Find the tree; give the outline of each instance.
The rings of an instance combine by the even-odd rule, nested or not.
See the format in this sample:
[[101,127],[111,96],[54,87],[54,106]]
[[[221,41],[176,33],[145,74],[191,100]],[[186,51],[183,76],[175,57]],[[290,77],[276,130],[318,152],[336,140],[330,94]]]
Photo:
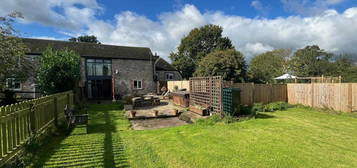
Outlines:
[[96,36],[92,35],[83,35],[85,36],[80,36],[76,38],[74,37],[70,38],[69,41],[74,42],[81,42],[92,43],[101,44],[98,40]]
[[184,78],[188,78],[191,77],[197,67],[200,60],[208,54],[214,51],[219,50],[232,49],[234,48],[230,39],[226,37],[222,37],[222,33],[223,31],[222,27],[215,25],[205,25],[205,26],[198,28],[193,29],[189,34],[182,39],[180,44],[177,49],[179,50],[175,53],[170,53],[170,59],[172,60],[172,64],[175,68],[181,72]]
[[216,51],[210,53],[199,62],[198,67],[195,73],[195,76],[222,76],[224,80],[230,80],[236,82],[243,82],[246,80],[246,76],[247,68],[246,63],[242,54],[234,49],[230,49],[226,50]]
[[47,94],[50,94],[70,90],[74,89],[77,83],[80,78],[80,56],[73,51],[65,49],[63,50],[55,50],[49,47],[43,53],[40,59],[40,65],[39,70],[37,74],[37,81],[39,88]]
[[288,72],[287,61],[288,58],[291,52],[291,50],[285,49],[276,49],[278,50],[269,51],[265,53],[255,56],[251,61],[249,67],[249,74],[251,77],[252,82],[261,83],[273,82],[275,77],[282,75]]
[[330,61],[333,55],[322,50],[316,45],[312,45],[314,46],[308,46],[302,49],[297,50],[292,57],[291,61],[290,62],[291,69],[294,73],[295,75],[304,77],[311,76],[332,75],[334,70],[333,65]]
[[4,86],[6,79],[10,77],[15,78],[22,81],[26,80],[31,74],[31,69],[33,69],[30,64],[29,59],[24,54],[29,50],[22,41],[18,38],[16,36],[18,33],[13,27],[12,25],[15,19],[19,17],[22,17],[20,13],[15,12],[0,18],[0,90],[2,90]]
[[334,76],[342,76],[343,83],[344,82],[357,82],[357,66],[354,62],[351,55],[342,54],[344,55],[340,55],[336,56],[335,60],[333,64],[334,64],[335,71],[334,72]]

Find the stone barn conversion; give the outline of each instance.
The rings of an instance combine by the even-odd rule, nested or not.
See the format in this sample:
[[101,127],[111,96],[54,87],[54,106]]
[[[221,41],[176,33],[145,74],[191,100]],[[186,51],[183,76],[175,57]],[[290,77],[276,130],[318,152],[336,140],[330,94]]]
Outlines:
[[[36,39],[22,38],[23,42],[29,47],[30,51],[26,55],[32,59],[35,65],[38,64],[38,59],[48,46],[57,49],[64,49],[66,48],[74,51],[81,56],[81,78],[79,85],[84,95],[89,99],[111,99],[115,96],[139,95],[156,92],[158,75],[162,76],[167,74],[170,78],[172,73],[175,77],[179,73],[174,69],[170,68],[168,73],[155,73],[155,70],[161,68],[155,68],[155,61],[161,58],[152,54],[150,48],[142,47],[135,47],[108,45],[101,44],[87,43],[63,41]],[[37,97],[36,94],[31,94],[40,92],[36,87],[34,76],[25,82],[20,83],[14,79],[9,81],[16,84],[17,89],[12,89],[20,93],[27,93],[22,95],[24,97],[33,98]],[[157,65],[162,65],[161,63]]]

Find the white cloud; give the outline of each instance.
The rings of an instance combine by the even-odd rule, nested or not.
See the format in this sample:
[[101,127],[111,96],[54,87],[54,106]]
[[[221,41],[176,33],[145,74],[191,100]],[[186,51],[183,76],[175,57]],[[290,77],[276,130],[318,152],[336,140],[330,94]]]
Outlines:
[[251,2],[251,6],[257,10],[259,12],[265,16],[268,15],[268,14],[270,10],[271,9],[267,6],[264,6],[262,2],[259,0],[255,0]]
[[151,48],[155,52],[166,58],[170,52],[175,51],[182,37],[187,34],[192,28],[201,26],[209,23],[214,24],[218,24],[224,28],[223,34],[231,39],[236,48],[244,53],[249,60],[254,55],[277,48],[284,48],[297,49],[309,45],[316,44],[325,49],[332,52],[346,52],[357,53],[355,30],[357,29],[357,8],[350,8],[343,13],[339,13],[334,10],[327,10],[319,15],[307,17],[295,16],[284,18],[269,19],[259,18],[252,19],[238,16],[226,15],[221,12],[208,12],[202,13],[197,8],[192,5],[186,5],[181,9],[171,13],[165,13],[160,16],[157,22],[131,12],[124,12],[117,15],[114,25],[107,23],[101,23],[106,26],[89,26],[89,32],[98,36],[99,40],[106,43],[125,45],[146,46]]
[[45,25],[68,30],[76,30],[78,31],[83,28],[83,26],[90,24],[89,20],[95,19],[95,14],[103,9],[99,5],[95,0],[2,0],[0,7],[0,15],[2,16],[10,13],[15,11],[23,13],[24,18],[21,23],[39,23]]
[[[235,47],[242,52],[249,59],[254,55],[270,50],[278,48],[284,48],[297,49],[309,45],[316,44],[328,51],[334,52],[357,53],[357,40],[355,30],[357,30],[357,8],[350,8],[341,13],[334,10],[324,10],[321,14],[310,16],[299,16],[281,17],[273,19],[259,18],[249,18],[225,14],[219,11],[200,12],[194,5],[185,5],[176,11],[160,14],[157,20],[152,20],[146,17],[130,11],[121,12],[114,16],[114,20],[101,20],[95,17],[95,13],[91,10],[99,10],[97,3],[90,4],[86,4],[90,10],[77,7],[70,3],[61,5],[67,6],[59,17],[55,15],[49,15],[43,19],[53,22],[59,22],[63,16],[65,23],[79,23],[83,25],[79,30],[75,29],[71,31],[61,29],[66,35],[75,36],[82,34],[95,34],[102,43],[112,44],[149,47],[167,60],[170,52],[175,51],[180,42],[181,38],[188,34],[193,28],[202,26],[206,24],[216,24],[222,26],[224,30],[223,34],[231,39]],[[34,11],[31,16],[38,15],[39,11]],[[42,20],[33,20],[33,22],[43,23]],[[61,25],[54,24],[52,25],[61,28]],[[55,11],[51,8],[50,13]],[[44,12],[49,13],[46,9]]]
[[282,2],[283,6],[286,11],[290,12],[304,16],[308,16],[320,14],[322,13],[329,8],[347,1],[349,0],[279,0]]

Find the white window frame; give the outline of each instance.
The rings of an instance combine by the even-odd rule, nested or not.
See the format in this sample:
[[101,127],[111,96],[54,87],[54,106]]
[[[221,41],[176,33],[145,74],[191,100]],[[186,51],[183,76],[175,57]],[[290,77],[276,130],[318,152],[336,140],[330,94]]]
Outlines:
[[[174,80],[174,73],[168,72],[166,72],[165,75],[165,79],[168,80]],[[171,79],[169,78],[171,75]]]
[[[133,83],[133,88],[139,90],[139,89],[143,89],[143,84],[142,80],[134,80]],[[138,85],[140,82],[140,87],[138,87]],[[135,85],[136,82],[136,87]]]
[[[12,90],[17,91],[22,90],[22,83],[19,81],[15,79],[17,78],[7,78],[6,81],[6,88]],[[10,88],[9,86],[9,82],[11,79],[13,83],[18,82],[19,84],[19,88]]]

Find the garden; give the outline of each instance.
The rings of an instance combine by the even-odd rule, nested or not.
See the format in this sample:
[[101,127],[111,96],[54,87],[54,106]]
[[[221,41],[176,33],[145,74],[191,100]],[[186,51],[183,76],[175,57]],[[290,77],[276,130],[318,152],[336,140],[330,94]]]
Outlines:
[[136,167],[219,167],[357,167],[357,116],[353,113],[339,113],[328,110],[321,110],[300,106],[291,107],[285,110],[279,110],[281,105],[270,105],[265,108],[256,106],[259,111],[275,111],[273,112],[258,112],[255,119],[228,122],[215,116],[205,120],[200,120],[193,124],[170,128],[139,131],[131,130],[129,122],[124,115],[123,106],[117,103],[112,104],[95,104],[89,105],[90,120],[87,127],[77,127],[67,136],[52,136],[44,142],[40,150],[31,164],[32,167]]

